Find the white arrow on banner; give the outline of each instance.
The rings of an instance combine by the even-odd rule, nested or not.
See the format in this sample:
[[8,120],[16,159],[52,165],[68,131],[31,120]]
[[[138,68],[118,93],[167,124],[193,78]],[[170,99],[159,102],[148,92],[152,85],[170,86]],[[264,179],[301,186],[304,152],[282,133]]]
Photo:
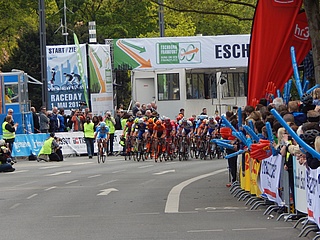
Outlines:
[[56,176],[64,174],[69,174],[72,172],[70,171],[62,171],[64,172],[59,172],[47,175],[45,176]]
[[102,192],[96,195],[99,196],[105,196],[109,194],[110,193],[116,191],[114,192],[120,191],[114,188],[108,188],[110,189],[99,190]]
[[168,173],[175,172],[174,168],[173,170],[168,170],[156,173],[152,174],[155,175],[160,175]]

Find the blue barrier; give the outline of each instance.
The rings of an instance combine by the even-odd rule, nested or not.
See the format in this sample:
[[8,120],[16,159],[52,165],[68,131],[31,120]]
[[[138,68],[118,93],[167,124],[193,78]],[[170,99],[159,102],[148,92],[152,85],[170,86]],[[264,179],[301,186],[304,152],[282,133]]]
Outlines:
[[224,158],[228,159],[239,155],[245,152],[244,150],[240,150],[238,151],[225,156]]
[[244,127],[244,128],[247,133],[252,137],[254,141],[259,142],[260,138],[259,139],[258,135],[251,129],[252,128],[246,125]]
[[306,93],[309,94],[310,93],[317,88],[320,88],[320,84],[316,84],[315,86],[307,90]]
[[49,134],[48,134],[42,133],[44,134],[20,134],[16,135],[14,144],[13,145],[12,156],[15,157],[23,157],[31,155],[31,153],[35,155],[38,155],[42,146],[43,146],[44,141],[49,137]]
[[302,147],[313,156],[313,157],[318,159],[319,161],[320,159],[320,153],[319,153],[302,140],[291,128],[284,120],[281,116],[275,109],[271,109],[271,112],[278,121],[287,131],[292,137],[299,145],[301,147]]
[[291,55],[292,64],[294,75],[295,81],[298,93],[300,98],[302,97],[303,93],[299,75],[298,68],[296,60],[295,49],[292,45],[290,49]]
[[268,138],[268,139],[270,142],[271,149],[272,151],[272,155],[275,156],[277,155],[277,152],[273,146],[274,141],[273,136],[271,125],[269,122],[266,122],[266,127]]
[[238,117],[238,128],[239,130],[242,126],[242,110],[240,106],[237,111]]

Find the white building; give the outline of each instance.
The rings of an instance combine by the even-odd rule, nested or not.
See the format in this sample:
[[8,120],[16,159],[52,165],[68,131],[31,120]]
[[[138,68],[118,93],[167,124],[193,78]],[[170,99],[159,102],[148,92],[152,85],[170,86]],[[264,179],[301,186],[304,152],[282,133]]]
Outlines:
[[178,114],[180,108],[184,108],[187,118],[193,114],[199,115],[203,108],[206,107],[209,115],[213,115],[216,110],[223,113],[228,110],[233,110],[233,107],[246,105],[247,73],[248,58],[250,35],[233,35],[229,36],[207,36],[163,38],[120,39],[115,41],[114,46],[114,58],[115,68],[121,64],[125,64],[131,66],[132,96],[133,102],[148,103],[155,101],[158,107],[158,112],[163,115],[173,118]]

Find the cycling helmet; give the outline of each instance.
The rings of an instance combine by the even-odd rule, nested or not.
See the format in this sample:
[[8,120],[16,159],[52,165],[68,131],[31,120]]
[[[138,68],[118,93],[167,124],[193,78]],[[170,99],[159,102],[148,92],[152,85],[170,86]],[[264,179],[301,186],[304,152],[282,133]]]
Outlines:
[[128,119],[129,122],[133,122],[134,120],[134,119],[131,115]]
[[105,122],[101,122],[100,125],[100,127],[103,127],[101,128],[106,127],[106,123]]
[[312,145],[314,142],[316,137],[320,135],[320,132],[318,130],[314,129],[312,129],[305,131],[304,134],[303,134],[299,137],[309,145]]
[[139,118],[138,120],[138,124],[142,124],[144,121],[144,119],[143,118]]
[[165,120],[164,118],[165,123],[169,124],[170,122],[170,118],[169,117],[165,117]]
[[211,115],[208,119],[209,121],[213,121],[214,119],[213,115],[212,117]]
[[137,124],[139,120],[139,118],[135,118],[134,121],[135,124]]
[[187,123],[188,120],[184,118],[182,119],[182,123]]
[[153,124],[154,122],[152,118],[149,118],[148,121],[149,124]]
[[156,121],[156,125],[161,125],[162,123],[162,121],[160,119]]
[[301,100],[303,103],[303,104],[307,105],[311,105],[313,103],[313,99],[311,94],[310,93],[308,94],[309,93],[304,93],[301,98]]
[[204,119],[202,122],[202,123],[207,124],[208,124],[209,120],[208,119]]
[[191,118],[190,116],[189,121],[194,122],[194,118],[192,116]]
[[201,120],[203,120],[207,118],[209,116],[205,115],[200,115],[197,117]]

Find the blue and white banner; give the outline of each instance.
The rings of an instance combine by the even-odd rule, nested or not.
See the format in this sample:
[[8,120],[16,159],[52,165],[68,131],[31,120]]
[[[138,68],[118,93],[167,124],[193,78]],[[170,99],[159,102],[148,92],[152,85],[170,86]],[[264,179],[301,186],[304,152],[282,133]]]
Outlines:
[[320,175],[320,168],[316,169],[312,170],[313,169],[306,168],[306,193],[307,203],[308,215],[308,219],[314,222],[320,227]]
[[[13,145],[13,149],[12,154],[13,157],[26,157],[32,155],[30,154],[38,155],[42,146],[43,146],[44,141],[49,138],[49,134],[40,133],[42,134],[20,134],[16,135],[15,141]],[[60,139],[60,146],[62,147],[62,151],[63,155],[77,154],[78,155],[83,154],[87,154],[87,150],[83,132],[61,132],[54,135]],[[121,130],[116,130],[114,136],[114,152],[122,151],[122,147],[119,143],[122,132]],[[95,143],[95,152],[97,152],[97,146]]]
[[21,157],[30,156],[31,154],[38,155],[42,146],[43,146],[44,141],[49,137],[49,134],[45,134],[43,133],[41,134],[20,134],[16,135],[14,144],[13,145],[12,156],[15,157]]
[[300,165],[298,161],[294,155],[293,159],[294,177],[294,188],[295,198],[294,196],[295,202],[295,208],[299,211],[303,213],[307,214],[307,209],[306,190],[306,168],[304,165]]
[[[87,63],[86,56],[86,44],[80,44],[80,49],[82,61],[77,58],[77,49],[76,45],[64,45],[48,46],[46,47],[47,53],[47,65],[48,87],[48,106],[50,110],[54,107],[63,108],[66,110],[77,109],[80,107],[80,102],[86,102],[86,97],[88,85]],[[83,66],[81,69],[78,62],[81,62]]]
[[261,191],[262,192],[267,195],[268,199],[271,201],[275,202],[279,205],[282,205],[283,201],[280,196],[279,194],[279,190],[280,174],[283,167],[282,162],[282,158],[281,154],[276,156],[269,156],[271,157],[265,159],[261,161],[260,176],[259,187]]

